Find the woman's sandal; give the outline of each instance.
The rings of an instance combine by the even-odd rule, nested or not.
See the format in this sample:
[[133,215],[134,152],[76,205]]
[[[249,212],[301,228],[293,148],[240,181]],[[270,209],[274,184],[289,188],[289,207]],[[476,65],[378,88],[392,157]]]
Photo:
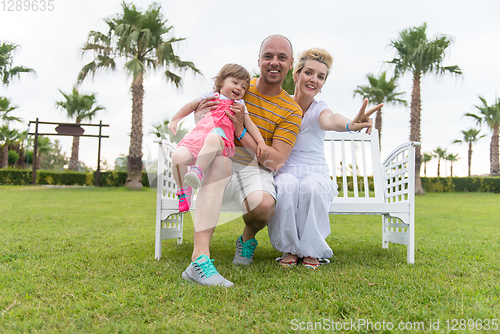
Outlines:
[[302,260],[302,265],[308,268],[315,270],[319,267],[320,263],[314,264],[303,261]]
[[296,266],[298,262],[298,258],[294,261],[283,261],[285,254],[284,256],[276,259],[280,264],[282,266],[287,268]]
[[297,265],[298,259],[294,261],[290,261],[286,262],[282,260],[279,261],[280,265],[284,267],[293,267]]

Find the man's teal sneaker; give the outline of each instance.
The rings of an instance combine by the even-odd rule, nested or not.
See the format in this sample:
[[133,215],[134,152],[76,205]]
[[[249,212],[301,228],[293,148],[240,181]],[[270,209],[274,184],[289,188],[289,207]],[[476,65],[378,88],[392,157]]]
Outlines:
[[236,250],[235,255],[233,261],[234,264],[244,265],[248,265],[252,263],[255,250],[258,244],[257,240],[255,238],[247,240],[246,242],[242,242],[242,235],[236,241]]
[[188,267],[182,274],[182,278],[186,280],[194,282],[201,285],[211,286],[215,286],[232,287],[234,284],[219,274],[213,264],[214,260],[210,260],[208,256],[204,255],[200,255],[195,261],[191,263]]

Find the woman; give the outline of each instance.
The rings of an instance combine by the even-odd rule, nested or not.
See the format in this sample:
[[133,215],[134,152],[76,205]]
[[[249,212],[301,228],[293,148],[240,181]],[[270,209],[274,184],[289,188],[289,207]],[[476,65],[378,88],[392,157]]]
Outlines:
[[277,188],[277,202],[275,215],[268,226],[269,236],[273,247],[284,254],[280,261],[281,266],[290,267],[297,265],[298,259],[302,257],[302,265],[312,269],[317,269],[320,263],[318,258],[329,258],[334,254],[325,239],[330,233],[330,225],[328,209],[334,197],[338,194],[337,185],[330,177],[324,153],[324,140],[326,131],[358,131],[366,127],[366,133],[371,133],[372,121],[369,116],[384,105],[379,105],[365,113],[368,100],[364,101],[360,111],[353,120],[332,112],[324,101],[316,100],[315,96],[320,92],[327,78],[333,58],[327,51],[319,48],[313,48],[302,53],[294,69],[293,77],[296,85],[294,99],[303,110],[302,124],[293,149],[287,161],[275,177]]

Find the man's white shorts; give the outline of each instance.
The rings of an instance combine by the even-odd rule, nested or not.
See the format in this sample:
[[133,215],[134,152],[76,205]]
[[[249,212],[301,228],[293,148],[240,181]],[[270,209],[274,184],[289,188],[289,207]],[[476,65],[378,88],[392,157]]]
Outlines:
[[233,163],[233,173],[230,181],[226,187],[224,193],[223,202],[228,202],[233,201],[239,204],[242,204],[245,198],[251,193],[255,191],[263,191],[267,192],[276,200],[276,186],[272,172],[262,167],[254,165],[244,165],[234,162]]

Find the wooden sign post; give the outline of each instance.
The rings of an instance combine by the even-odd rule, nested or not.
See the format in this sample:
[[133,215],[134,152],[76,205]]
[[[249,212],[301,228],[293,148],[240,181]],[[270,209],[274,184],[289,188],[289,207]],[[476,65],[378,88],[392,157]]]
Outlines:
[[[101,138],[108,138],[110,137],[102,134],[102,127],[108,127],[110,126],[102,123],[102,119],[99,124],[88,124],[66,123],[45,122],[41,122],[37,117],[35,121],[30,121],[28,124],[35,123],[35,133],[27,133],[31,135],[35,135],[34,142],[33,162],[32,171],[32,184],[35,185],[36,183],[36,166],[37,160],[38,138],[39,135],[50,136],[66,136],[93,137],[98,137],[98,155],[96,176],[95,183],[96,187],[100,186],[100,164],[101,142]],[[55,133],[39,133],[39,124],[58,125],[55,129]],[[81,126],[99,126],[99,135],[84,135],[85,130]]]

